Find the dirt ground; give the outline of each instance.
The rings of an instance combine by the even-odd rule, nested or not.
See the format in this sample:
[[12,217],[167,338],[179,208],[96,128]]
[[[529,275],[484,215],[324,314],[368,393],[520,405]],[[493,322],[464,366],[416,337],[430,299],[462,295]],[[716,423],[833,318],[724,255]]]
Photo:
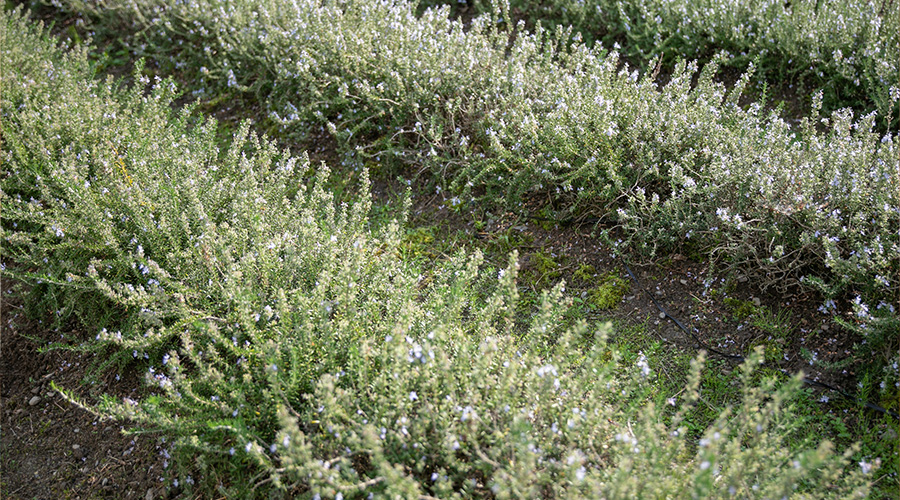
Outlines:
[[[154,435],[126,435],[122,433],[129,428],[120,423],[103,420],[64,399],[50,384],[64,387],[85,398],[100,390],[122,396],[140,394],[140,385],[135,377],[114,379],[90,386],[81,383],[92,357],[65,351],[39,352],[40,343],[59,333],[48,331],[36,322],[27,321],[14,301],[4,300],[2,304],[2,337],[0,341],[0,416],[2,420],[0,439],[0,498],[41,500],[113,498],[122,499],[153,499],[166,498],[162,480],[164,463],[163,448]],[[8,283],[5,283],[3,296],[8,298]]]

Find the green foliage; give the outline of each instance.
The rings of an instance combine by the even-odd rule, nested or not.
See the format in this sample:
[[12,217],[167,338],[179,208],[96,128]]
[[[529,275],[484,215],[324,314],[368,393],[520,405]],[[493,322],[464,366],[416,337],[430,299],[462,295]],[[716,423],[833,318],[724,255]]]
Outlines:
[[760,307],[752,320],[752,325],[761,330],[780,339],[785,339],[789,338],[793,329],[790,310],[785,309],[775,312],[771,309],[767,307]]
[[724,305],[731,311],[733,316],[736,320],[741,321],[753,315],[756,311],[756,307],[752,301],[746,301],[729,297],[725,297],[723,300]]
[[[659,58],[666,64],[679,59],[695,59],[705,62],[722,50],[732,54],[728,64],[742,71],[754,65],[772,81],[795,82],[807,89],[823,89],[826,109],[831,111],[850,106],[864,114],[874,109],[897,124],[896,114],[891,119],[892,99],[888,93],[900,83],[900,9],[889,2],[842,0],[808,2],[773,0],[554,0],[542,2],[509,0],[509,9],[532,26],[538,23],[553,30],[562,31],[569,27],[589,44],[599,41],[608,49],[614,49],[645,70],[652,71]],[[495,2],[487,0],[468,1],[476,12],[490,13]],[[423,1],[419,6],[458,5],[456,1]]]
[[603,274],[598,278],[599,284],[589,292],[589,299],[590,303],[599,309],[603,310],[616,308],[630,288],[630,283],[613,272]]
[[754,327],[763,332],[764,336],[753,341],[753,346],[762,346],[764,354],[766,360],[778,362],[784,355],[783,345],[791,339],[794,328],[791,322],[791,312],[787,309],[783,309],[776,312],[766,306],[756,306],[753,301],[746,301],[725,296],[722,303],[731,311],[733,319],[739,322],[747,321]]
[[588,282],[591,281],[596,273],[596,269],[592,265],[586,264],[582,264],[577,268],[573,275],[578,279],[584,282]]
[[550,286],[554,284],[562,275],[560,259],[551,254],[542,251],[538,251],[528,256],[534,264],[535,278],[535,283],[542,287]]
[[[472,497],[748,497],[843,498],[868,492],[870,477],[827,443],[790,443],[799,426],[788,403],[800,381],[778,385],[773,378],[754,378],[757,354],[740,369],[741,398],[732,406],[710,416],[713,424],[688,430],[685,418],[701,400],[702,354],[691,367],[688,385],[668,405],[654,405],[651,362],[642,354],[623,353],[606,342],[608,326],[561,326],[568,304],[561,285],[542,293],[539,305],[524,323],[518,315],[517,254],[499,271],[485,265],[481,253],[460,253],[434,264],[426,277],[403,254],[400,224],[371,225],[368,174],[359,173],[359,199],[340,203],[328,189],[329,171],[279,149],[242,125],[223,149],[215,122],[171,106],[178,93],[171,81],[149,82],[138,64],[132,88],[94,80],[85,50],[63,53],[18,10],[3,13],[0,76],[4,140],[2,189],[3,275],[17,278],[37,289],[24,300],[35,311],[48,306],[99,334],[84,347],[147,360],[148,395],[137,401],[106,396],[101,402],[78,402],[104,415],[133,422],[172,438],[177,474],[190,474],[196,492],[242,498],[275,496]],[[255,19],[251,5],[235,4],[236,11]]]
[[[741,104],[753,67],[730,90],[714,80],[720,66],[733,58],[719,53],[698,70],[698,63],[676,63],[664,87],[622,65],[619,56],[535,26],[533,33],[511,23],[505,6],[465,24],[448,19],[448,10],[427,10],[420,17],[408,3],[359,0],[332,3],[256,0],[226,6],[217,0],[182,2],[132,0],[115,9],[98,9],[93,2],[72,3],[102,27],[131,27],[133,50],[151,55],[163,65],[200,67],[197,95],[238,94],[256,99],[286,134],[329,130],[349,161],[412,165],[450,183],[454,195],[482,189],[489,202],[512,206],[527,198],[564,207],[571,214],[589,213],[614,220],[627,237],[620,244],[649,256],[684,250],[691,255],[706,255],[722,269],[750,276],[761,288],[807,286],[815,279],[859,297],[867,307],[897,301],[900,245],[899,201],[896,186],[898,134],[877,132],[876,123],[895,107],[900,94],[887,92],[881,112],[859,116],[846,108],[822,117],[823,92],[811,95],[812,113],[794,125],[758,103]],[[895,349],[897,337],[860,319],[875,349]],[[888,15],[871,43],[893,39]],[[816,35],[815,40],[850,40],[843,35]],[[860,62],[859,50],[843,52]],[[721,21],[729,32],[737,24]]]
[[434,234],[431,228],[418,227],[418,228],[407,230],[402,240],[400,249],[404,257],[408,260],[414,259],[422,257],[432,258],[436,257],[429,249],[434,240]]
[[515,227],[510,227],[493,235],[487,242],[487,249],[493,254],[500,254],[504,255],[516,250],[522,246],[530,243],[534,239],[529,235],[524,233]]

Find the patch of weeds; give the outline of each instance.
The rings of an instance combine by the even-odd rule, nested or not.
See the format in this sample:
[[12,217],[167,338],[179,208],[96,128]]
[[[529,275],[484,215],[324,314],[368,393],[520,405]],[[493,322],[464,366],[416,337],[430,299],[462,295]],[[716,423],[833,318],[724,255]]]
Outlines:
[[726,308],[731,312],[734,319],[738,321],[742,321],[745,320],[756,313],[756,307],[753,302],[733,298],[729,297],[725,297],[723,301]]
[[561,269],[563,265],[559,261],[562,257],[556,257],[543,251],[539,251],[530,255],[533,264],[533,268],[535,275],[535,282],[540,287],[548,287],[557,281],[562,275]]
[[572,304],[563,317],[571,324],[587,317],[593,308],[587,300],[583,297],[575,295],[576,296],[572,296]]
[[396,168],[395,168],[386,162],[376,161],[365,161],[365,167],[369,172],[373,179],[388,179],[391,174],[395,173]]
[[776,360],[781,359],[784,355],[784,344],[794,329],[791,323],[791,313],[787,310],[782,310],[776,313],[767,307],[758,307],[752,318],[751,324],[755,327],[768,334],[766,338],[754,344],[763,346],[766,360]]
[[403,236],[399,247],[403,258],[415,260],[423,257],[428,258],[432,258],[436,257],[432,247],[435,240],[434,227],[418,227],[416,228],[407,230]]
[[596,270],[593,265],[585,264],[581,264],[578,268],[573,274],[575,278],[580,280],[584,282],[588,282],[593,279],[596,274]]
[[370,224],[375,227],[379,227],[387,224],[393,221],[398,221],[403,220],[403,210],[402,205],[394,203],[378,203],[373,205],[369,214],[370,218]]
[[783,341],[780,339],[776,339],[770,336],[763,339],[759,339],[750,344],[754,347],[759,346],[763,347],[764,357],[766,361],[776,361],[781,359],[784,355],[784,350]]
[[600,284],[589,292],[588,297],[590,304],[601,310],[606,310],[614,308],[619,304],[624,296],[630,290],[630,283],[623,279],[613,272],[608,272],[597,278]]
[[785,309],[775,312],[766,306],[757,307],[757,309],[753,316],[752,325],[765,332],[783,339],[787,338],[793,330],[791,319],[791,312]]
[[776,312],[765,306],[757,306],[751,301],[746,301],[725,296],[723,302],[725,306],[731,313],[734,320],[739,322],[748,321],[754,327],[766,334],[764,338],[757,339],[753,342],[753,346],[761,346],[766,360],[780,360],[784,355],[784,343],[790,336],[793,330],[790,311],[786,310]]
[[699,436],[719,415],[722,409],[740,400],[741,386],[736,383],[737,375],[733,370],[723,370],[723,361],[709,360],[705,370],[701,373],[700,388],[700,396],[696,405],[690,413],[686,416],[685,421],[690,433]]
[[547,231],[552,230],[557,223],[556,220],[558,216],[550,207],[545,207],[538,211],[539,218],[534,222],[537,222],[540,227]]
[[647,395],[661,408],[670,404],[670,399],[683,391],[690,363],[695,353],[683,351],[663,342],[651,334],[649,322],[636,323],[629,321],[617,320],[613,322],[614,335],[609,339],[610,344],[615,346],[623,361],[624,366],[639,367],[642,361],[650,371],[645,375],[654,382]]
[[514,228],[509,228],[495,235],[488,241],[486,253],[496,255],[506,256],[514,250],[531,243],[533,239],[530,235],[526,235]]
[[[94,65],[95,71],[102,73],[113,70],[117,68],[127,68],[131,63],[130,54],[127,48],[120,46],[110,46],[105,48],[102,52],[96,51],[90,51],[89,58]],[[78,44],[81,45],[82,41],[73,27],[69,27],[69,36]]]

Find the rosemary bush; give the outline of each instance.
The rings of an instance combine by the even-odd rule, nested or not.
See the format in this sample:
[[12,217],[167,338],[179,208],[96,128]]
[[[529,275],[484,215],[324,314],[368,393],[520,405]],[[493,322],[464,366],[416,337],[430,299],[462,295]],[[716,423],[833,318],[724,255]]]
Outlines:
[[[770,81],[789,81],[824,90],[825,109],[834,110],[848,106],[864,112],[877,108],[884,117],[890,108],[889,88],[900,83],[900,11],[890,0],[868,1],[841,0],[784,2],[777,0],[752,1],[744,0],[611,0],[534,2],[511,0],[508,5],[513,12],[533,23],[539,21],[549,28],[562,29],[570,25],[588,41],[602,40],[606,47],[619,49],[629,60],[645,67],[660,55],[667,61],[678,59],[708,60],[719,51],[726,51],[734,55],[727,63],[744,70],[754,60]],[[477,12],[491,12],[492,3],[486,0],[468,1]],[[457,7],[467,2],[420,2],[420,7],[446,4]]]
[[561,285],[546,293],[527,325],[516,322],[516,255],[501,272],[484,267],[480,254],[461,254],[424,272],[400,260],[398,224],[370,228],[367,196],[345,206],[307,177],[308,161],[281,152],[243,127],[226,150],[218,150],[214,122],[172,110],[173,83],[144,81],[138,67],[133,88],[95,81],[83,49],[64,54],[18,11],[7,11],[0,26],[4,132],[2,195],[3,273],[34,287],[26,302],[45,308],[52,299],[62,320],[77,312],[80,328],[103,328],[81,348],[141,359],[151,394],[139,401],[106,399],[92,409],[112,418],[127,418],[173,439],[176,453],[173,487],[251,497],[304,494],[310,497],[500,497],[643,496],[843,498],[866,495],[868,466],[847,468],[847,455],[835,455],[828,445],[784,446],[800,423],[792,420],[789,401],[799,381],[777,387],[772,380],[753,378],[756,356],[743,368],[744,398],[698,437],[683,426],[684,414],[697,402],[702,356],[695,364],[686,390],[660,406],[649,382],[654,370],[643,355],[629,361],[604,341],[606,327],[581,324],[563,332],[560,319],[568,304]]
[[[280,0],[171,2],[160,0],[126,0],[112,9],[97,9],[92,2],[72,3],[102,26],[130,26],[141,34],[132,41],[134,49],[177,67],[198,67],[197,92],[255,96],[267,106],[270,118],[292,133],[329,129],[353,163],[404,163],[432,172],[436,179],[452,179],[450,191],[461,195],[478,188],[497,202],[515,206],[525,198],[564,207],[562,216],[591,214],[617,224],[625,236],[621,244],[649,255],[680,250],[709,255],[721,266],[749,276],[762,288],[800,285],[822,291],[826,301],[842,297],[850,315],[844,324],[864,335],[863,350],[881,360],[896,351],[897,303],[900,286],[900,192],[896,187],[900,138],[896,132],[877,132],[878,113],[857,116],[847,108],[822,117],[822,92],[810,96],[813,113],[794,125],[757,103],[740,105],[742,93],[752,75],[748,71],[732,90],[714,81],[718,65],[730,58],[719,54],[699,72],[696,63],[679,63],[664,88],[621,65],[618,55],[536,28],[532,34],[509,22],[507,8],[474,19],[468,28],[448,18],[448,9],[427,10],[418,18],[414,7],[402,1],[284,2]],[[897,106],[900,88],[885,86],[885,114]]]

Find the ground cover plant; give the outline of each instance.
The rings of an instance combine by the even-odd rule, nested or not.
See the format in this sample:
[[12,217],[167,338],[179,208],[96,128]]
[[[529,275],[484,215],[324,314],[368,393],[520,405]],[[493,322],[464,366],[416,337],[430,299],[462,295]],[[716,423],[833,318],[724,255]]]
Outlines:
[[799,382],[777,385],[771,377],[754,377],[758,356],[742,367],[743,399],[694,435],[683,427],[684,416],[698,400],[703,358],[697,358],[683,394],[661,394],[647,381],[654,368],[645,356],[622,353],[604,341],[608,327],[581,322],[561,329],[559,318],[569,305],[561,285],[545,293],[526,323],[517,320],[516,254],[501,269],[484,266],[480,253],[463,253],[425,270],[403,261],[398,224],[371,225],[364,174],[359,198],[340,205],[322,186],[329,172],[281,150],[242,127],[227,148],[220,150],[214,123],[171,105],[177,90],[171,81],[146,79],[139,64],[133,88],[95,80],[84,48],[65,54],[19,11],[5,11],[2,27],[3,205],[3,276],[19,279],[24,302],[33,311],[51,311],[60,323],[71,320],[93,333],[71,348],[104,352],[112,365],[142,368],[155,394],[139,400],[82,402],[104,415],[130,419],[173,439],[175,490],[266,496],[283,492],[333,498],[357,496],[638,496],[865,496],[871,463],[858,468],[824,442],[786,446],[801,423],[792,418],[791,397]]
[[[194,67],[195,95],[246,97],[264,106],[275,133],[299,136],[326,130],[337,140],[348,166],[371,166],[378,171],[414,168],[430,176],[463,207],[474,193],[501,206],[518,207],[523,200],[554,210],[558,220],[594,218],[618,229],[605,234],[622,249],[648,257],[674,252],[698,255],[737,275],[748,276],[762,288],[801,289],[821,294],[823,309],[859,337],[860,355],[886,367],[896,360],[900,263],[900,201],[896,186],[899,140],[896,131],[877,128],[900,100],[898,88],[888,81],[882,111],[859,116],[847,108],[822,116],[823,92],[808,95],[813,112],[794,125],[762,102],[742,104],[742,92],[752,77],[747,72],[731,89],[716,81],[718,66],[732,59],[719,54],[700,70],[695,62],[678,62],[666,86],[657,85],[652,76],[623,66],[617,54],[536,27],[533,33],[512,22],[503,5],[467,24],[449,19],[448,10],[427,10],[419,16],[407,2],[348,1],[331,3],[266,0],[228,4],[213,0],[190,3],[134,0],[104,10],[89,2],[64,3],[85,16],[96,30],[114,30],[132,52],[150,56],[173,71]],[[888,392],[897,390],[890,376],[885,385]]]
[[[807,91],[824,90],[825,109],[831,111],[850,106],[863,113],[877,109],[883,117],[890,114],[889,88],[900,85],[900,39],[900,12],[891,1],[825,1],[807,2],[711,0],[696,1],[610,0],[533,2],[512,0],[508,3],[515,16],[532,23],[539,21],[549,28],[565,29],[570,26],[588,42],[601,41],[605,47],[618,49],[629,60],[645,69],[660,56],[667,62],[683,59],[710,60],[717,52],[726,51],[733,55],[728,64],[743,71],[752,63],[771,82],[791,82]],[[420,7],[446,4],[455,10],[470,9],[480,13],[491,12],[491,1],[475,0],[467,2],[421,2]]]

